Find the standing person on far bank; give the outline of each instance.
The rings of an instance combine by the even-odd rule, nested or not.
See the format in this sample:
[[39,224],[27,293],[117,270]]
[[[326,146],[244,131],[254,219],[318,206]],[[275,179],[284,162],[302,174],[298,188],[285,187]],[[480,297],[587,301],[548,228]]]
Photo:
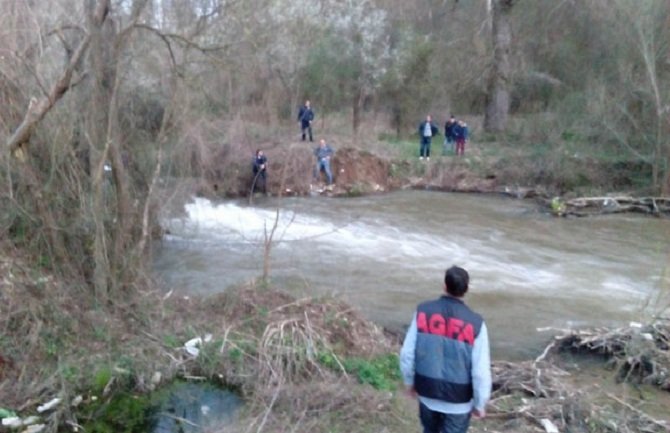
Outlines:
[[456,154],[462,156],[464,155],[465,144],[468,140],[469,132],[467,124],[463,121],[458,121],[454,127],[453,132],[455,138],[456,144]]
[[314,178],[317,182],[320,178],[320,173],[322,169],[325,173],[327,178],[328,186],[331,186],[333,182],[333,177],[330,165],[330,160],[333,154],[334,154],[334,150],[326,143],[325,139],[321,139],[319,146],[315,148],[314,153],[316,157],[317,161],[314,171]]
[[449,119],[446,121],[444,131],[445,138],[444,140],[443,155],[448,155],[446,154],[454,153],[454,145],[455,141],[454,136],[454,128],[457,122],[455,118],[452,114]]
[[437,127],[432,123],[431,115],[427,115],[426,120],[420,124],[418,130],[420,137],[420,160],[427,159],[425,160],[430,160],[430,150],[432,137],[438,135],[439,131]]
[[418,396],[421,422],[425,433],[467,433],[471,417],[482,419],[485,415],[485,407],[490,397],[492,382],[491,377],[489,343],[486,325],[482,317],[470,309],[462,300],[469,287],[469,276],[466,270],[453,265],[445,274],[445,294],[436,300],[424,302],[419,305],[406,335],[400,355],[400,366],[404,382],[410,395]]
[[306,141],[306,130],[309,135],[309,141],[312,142],[313,141],[312,128],[312,123],[314,119],[314,112],[312,108],[309,100],[306,100],[304,106],[300,107],[298,115],[298,120],[301,126],[302,136],[302,141]]

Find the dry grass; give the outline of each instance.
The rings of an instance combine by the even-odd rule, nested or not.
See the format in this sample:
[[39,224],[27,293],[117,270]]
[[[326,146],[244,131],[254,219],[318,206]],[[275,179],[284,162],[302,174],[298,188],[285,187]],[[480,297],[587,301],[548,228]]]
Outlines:
[[[24,413],[34,413],[36,406],[57,396],[68,402],[82,392],[86,401],[94,394],[111,395],[115,389],[131,389],[137,392],[151,391],[157,384],[150,379],[159,371],[164,382],[179,377],[201,376],[237,388],[247,399],[252,415],[255,407],[263,412],[271,400],[280,408],[302,408],[305,426],[315,421],[306,419],[319,412],[330,413],[335,407],[352,417],[371,404],[381,408],[388,398],[360,386],[344,372],[322,366],[317,357],[322,353],[337,353],[341,356],[373,356],[393,349],[380,328],[367,322],[347,305],[336,300],[295,299],[279,291],[247,287],[208,299],[160,295],[157,291],[129,294],[126,303],[105,308],[97,307],[85,290],[61,282],[26,267],[20,259],[3,256],[0,262],[1,287],[0,296],[0,406]],[[203,345],[197,359],[183,350],[182,344],[192,337],[206,334],[214,335],[210,343]],[[62,405],[47,418],[52,432],[65,419],[72,419],[72,408]],[[278,423],[274,415],[264,422]],[[287,415],[281,411],[276,416],[281,418]]]
[[[358,377],[345,371],[345,359],[352,357],[367,359],[398,351],[397,343],[386,336],[383,330],[337,299],[294,298],[281,291],[264,287],[245,286],[208,298],[191,298],[152,291],[129,294],[125,303],[98,309],[86,292],[25,267],[16,251],[0,260],[1,289],[0,294],[0,405],[26,414],[34,413],[35,407],[57,395],[67,401],[81,393],[85,404],[95,395],[110,398],[116,389],[145,393],[160,385],[154,378],[159,371],[163,383],[178,377],[211,380],[237,389],[247,402],[236,424],[215,432],[395,432],[419,431],[415,402],[394,391],[381,391],[359,383]],[[645,412],[638,403],[616,394],[583,386],[577,373],[560,368],[550,347],[538,360],[515,363],[494,361],[494,390],[487,420],[473,423],[473,432],[517,431],[524,432],[541,431],[543,420],[549,420],[565,432],[668,432],[663,419]],[[557,340],[576,347],[605,348],[610,356],[626,356],[627,367],[620,376],[630,380],[644,364],[632,351],[637,348],[625,334],[581,334],[578,339]],[[639,329],[638,334],[653,333],[656,379],[667,365],[667,328]],[[78,422],[77,413],[65,403],[47,417],[49,432],[66,422]],[[185,351],[183,345],[190,338],[212,334],[196,358]],[[324,354],[329,355],[330,364],[322,362]]]

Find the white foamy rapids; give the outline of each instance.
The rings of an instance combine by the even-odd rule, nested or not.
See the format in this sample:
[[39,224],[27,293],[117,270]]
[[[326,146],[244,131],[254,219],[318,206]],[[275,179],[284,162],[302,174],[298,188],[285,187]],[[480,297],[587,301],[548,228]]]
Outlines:
[[[297,262],[306,267],[314,267],[326,260],[352,263],[352,259],[360,266],[382,266],[395,270],[402,269],[426,276],[439,274],[449,265],[456,264],[466,267],[476,278],[475,283],[480,291],[515,291],[560,297],[571,297],[578,293],[592,291],[599,280],[602,288],[619,297],[643,294],[638,286],[624,278],[612,279],[606,268],[594,262],[588,276],[570,274],[570,263],[589,261],[590,257],[578,253],[570,254],[536,246],[532,251],[530,246],[512,240],[499,231],[492,237],[490,232],[484,232],[479,239],[472,234],[424,232],[422,227],[398,227],[378,222],[372,223],[359,221],[336,223],[334,219],[344,220],[341,215],[334,215],[332,219],[284,210],[279,212],[276,231],[274,235],[275,249],[285,256],[299,256]],[[182,239],[202,245],[221,245],[226,247],[261,248],[266,235],[271,231],[277,217],[276,210],[241,206],[233,203],[215,204],[206,199],[199,198],[185,207],[188,217],[169,221],[172,240]]]
[[[305,241],[344,251],[349,255],[373,256],[378,259],[398,257],[423,257],[436,247],[445,248],[428,235],[417,233],[408,233],[395,227],[354,222],[337,224],[320,217],[295,213],[284,210],[277,215],[276,211],[253,207],[243,207],[236,204],[228,203],[215,205],[207,199],[197,198],[194,202],[184,206],[188,217],[173,219],[168,222],[172,240],[194,238],[204,242],[225,242],[257,244],[263,242],[265,235],[271,231],[277,218],[277,228],[273,239],[279,247],[299,241]],[[458,249],[457,245],[452,245],[453,249]]]
[[230,203],[214,205],[211,201],[201,198],[196,198],[194,202],[186,205],[187,219],[174,219],[168,222],[172,233],[183,237],[196,237],[205,241],[224,241],[256,243],[262,242],[266,234],[270,233],[277,218],[277,227],[275,231],[274,240],[284,242],[320,237],[335,232],[338,228],[333,224],[314,218],[285,211],[280,211],[278,217],[276,211],[252,207],[244,207]]

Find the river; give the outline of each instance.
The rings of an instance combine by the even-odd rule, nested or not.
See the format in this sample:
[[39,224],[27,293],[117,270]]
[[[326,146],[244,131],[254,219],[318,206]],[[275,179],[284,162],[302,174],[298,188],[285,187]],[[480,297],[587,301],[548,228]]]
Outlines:
[[539,211],[535,203],[500,196],[457,194],[422,191],[400,191],[387,194],[355,198],[263,198],[250,206],[244,201],[213,202],[197,198],[185,206],[185,213],[165,220],[169,233],[154,252],[154,269],[166,287],[183,295],[215,293],[262,275],[264,234],[270,232],[279,208],[279,218],[271,255],[271,282],[297,295],[331,294],[345,298],[371,319],[388,327],[406,326],[417,303],[439,295],[443,289],[444,270],[454,263],[467,269],[472,277],[467,302],[484,316],[488,324],[494,358],[523,359],[540,352],[552,333],[538,332],[538,328],[567,328],[593,326],[618,326],[642,319],[659,303],[654,300],[658,293],[670,291],[669,259],[670,253],[670,221],[629,214],[575,219],[554,218]]

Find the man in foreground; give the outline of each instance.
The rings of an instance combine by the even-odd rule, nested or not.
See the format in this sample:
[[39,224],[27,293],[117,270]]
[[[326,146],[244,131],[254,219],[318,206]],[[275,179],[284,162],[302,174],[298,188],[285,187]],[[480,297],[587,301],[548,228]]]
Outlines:
[[490,396],[491,388],[490,353],[487,329],[483,318],[464,304],[463,298],[469,287],[469,276],[466,270],[453,265],[445,274],[445,294],[435,300],[425,302],[419,305],[406,335],[400,355],[400,366],[404,382],[410,395],[419,399],[420,419],[425,433],[465,433],[468,429],[471,417],[480,418],[485,417],[485,406]]

